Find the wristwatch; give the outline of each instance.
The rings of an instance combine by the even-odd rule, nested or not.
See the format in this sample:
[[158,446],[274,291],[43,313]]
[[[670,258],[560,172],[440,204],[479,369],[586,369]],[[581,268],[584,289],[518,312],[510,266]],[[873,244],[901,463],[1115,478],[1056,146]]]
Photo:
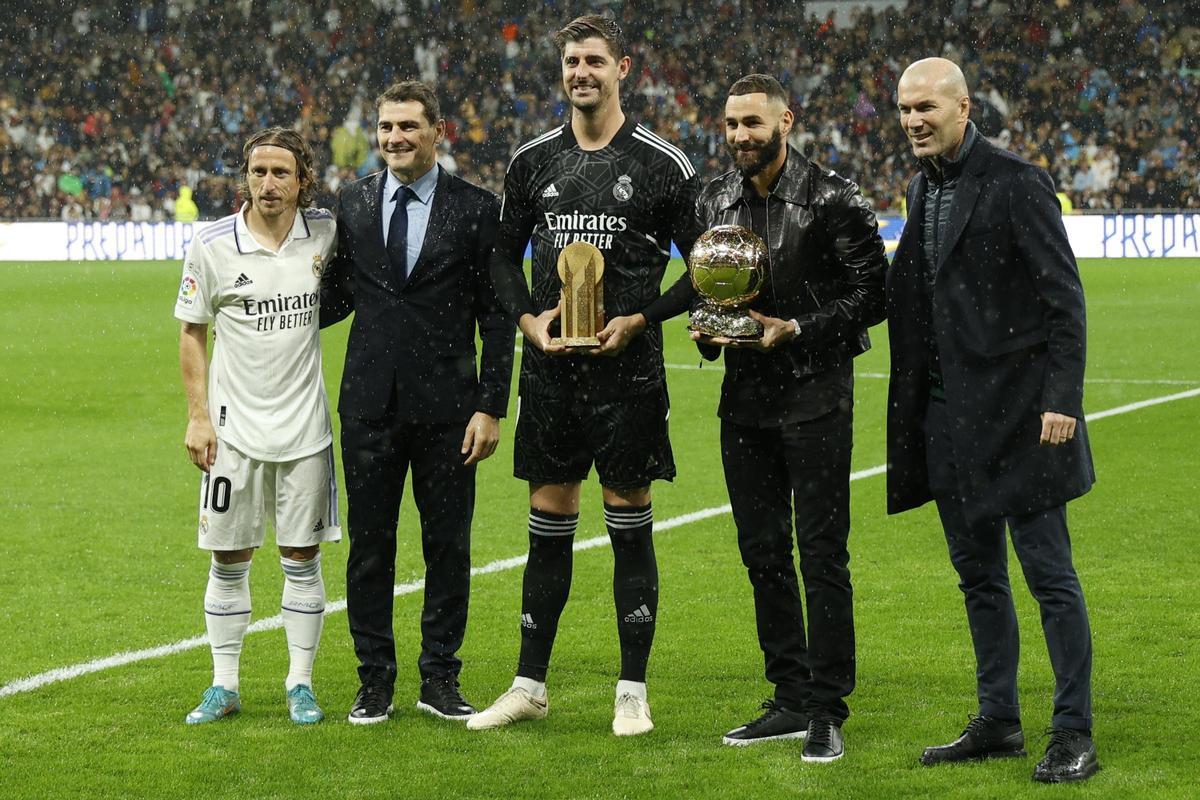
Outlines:
[[801,333],[801,329],[797,319],[794,318],[788,321],[793,326],[795,337],[798,339]]

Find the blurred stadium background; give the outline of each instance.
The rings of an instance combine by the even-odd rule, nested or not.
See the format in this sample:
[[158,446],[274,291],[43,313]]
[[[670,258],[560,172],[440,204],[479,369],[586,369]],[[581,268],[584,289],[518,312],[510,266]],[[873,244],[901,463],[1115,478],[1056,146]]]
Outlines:
[[898,213],[912,164],[896,119],[893,87],[906,63],[936,53],[961,62],[973,92],[974,116],[983,133],[1049,170],[1076,210],[1200,207],[1200,160],[1196,155],[1200,113],[1200,14],[1189,0],[865,0],[809,3],[754,0],[577,3],[504,0],[65,0],[30,0],[6,7],[0,49],[0,219],[133,220],[213,219],[234,211],[240,145],[251,131],[273,124],[296,126],[315,146],[322,178],[320,204],[329,206],[340,184],[381,168],[374,150],[373,98],[393,79],[415,76],[437,85],[448,127],[442,166],[499,192],[508,157],[517,144],[558,122],[565,110],[551,33],[582,10],[606,10],[622,21],[634,64],[622,98],[627,111],[685,151],[702,177],[723,172],[723,92],[734,79],[750,71],[771,71],[790,89],[799,119],[791,141],[812,158],[858,182],[880,213]]

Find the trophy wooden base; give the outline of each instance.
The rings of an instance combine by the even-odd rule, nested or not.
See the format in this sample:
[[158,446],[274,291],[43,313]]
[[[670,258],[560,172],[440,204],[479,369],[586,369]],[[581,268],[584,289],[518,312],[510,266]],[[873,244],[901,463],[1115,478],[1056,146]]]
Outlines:
[[588,349],[601,347],[601,343],[597,337],[553,337],[550,341],[551,345],[565,347],[571,349]]

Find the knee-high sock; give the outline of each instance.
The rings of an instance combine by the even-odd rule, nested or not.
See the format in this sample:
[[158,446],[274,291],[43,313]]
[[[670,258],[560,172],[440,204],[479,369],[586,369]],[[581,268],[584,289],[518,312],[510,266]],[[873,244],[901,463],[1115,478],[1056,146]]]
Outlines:
[[530,550],[524,575],[521,622],[522,636],[517,676],[544,682],[560,617],[568,598],[572,576],[573,540],[578,522],[578,514],[563,515],[531,509],[529,516]]
[[652,507],[618,507],[605,504],[605,519],[614,552],[614,569],[613,590],[621,652],[621,680],[644,683],[655,630],[659,589],[657,568],[652,535]]
[[214,557],[211,565],[204,601],[206,625],[213,659],[213,685],[219,685],[230,691],[239,691],[239,663],[243,640],[251,615],[251,603],[248,577],[251,561],[228,564],[218,563]]
[[312,685],[313,664],[322,632],[325,606],[325,592],[319,554],[307,562],[280,557],[285,579],[281,602],[283,623],[289,652],[289,670],[285,683],[285,689],[290,690],[299,684]]

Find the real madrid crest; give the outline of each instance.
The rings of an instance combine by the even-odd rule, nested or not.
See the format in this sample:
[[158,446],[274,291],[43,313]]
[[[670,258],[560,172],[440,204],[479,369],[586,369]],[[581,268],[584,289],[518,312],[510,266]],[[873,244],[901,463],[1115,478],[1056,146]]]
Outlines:
[[313,260],[312,269],[315,277],[321,277],[323,266],[321,255],[318,253],[313,255]]
[[630,200],[634,193],[631,176],[627,175],[621,175],[617,180],[617,182],[613,189],[613,194],[616,199],[623,202]]

